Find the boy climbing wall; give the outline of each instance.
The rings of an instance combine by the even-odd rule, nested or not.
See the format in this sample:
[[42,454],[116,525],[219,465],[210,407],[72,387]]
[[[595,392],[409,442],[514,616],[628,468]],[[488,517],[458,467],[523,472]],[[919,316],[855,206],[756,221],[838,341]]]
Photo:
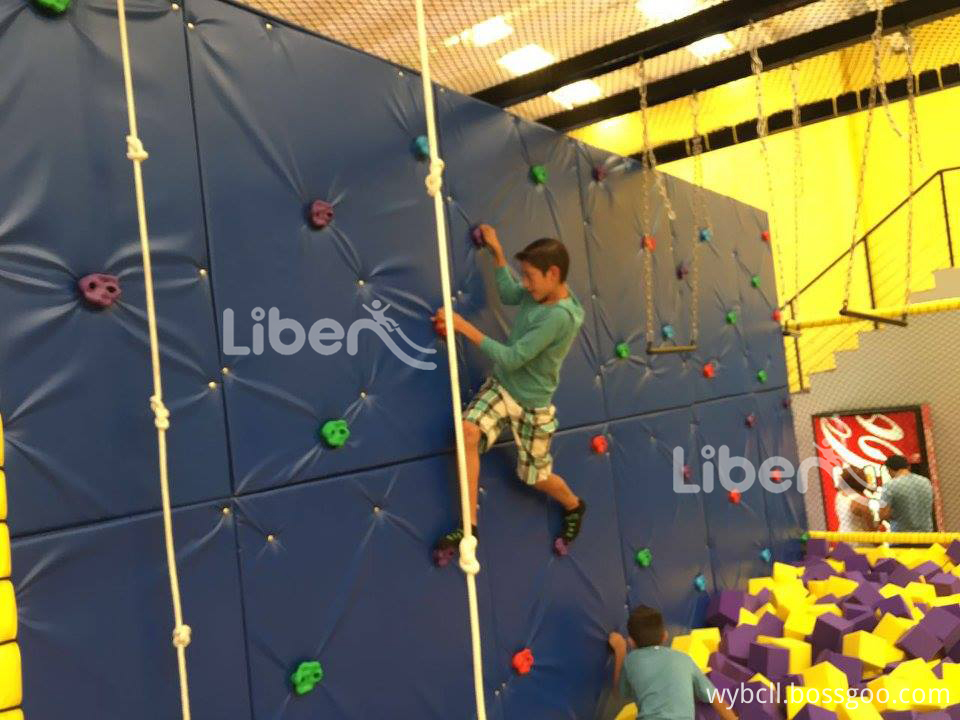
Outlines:
[[[515,255],[521,266],[522,286],[511,273],[495,230],[488,225],[480,225],[483,242],[495,258],[497,291],[503,304],[520,306],[506,345],[491,339],[458,314],[453,315],[454,329],[479,347],[493,362],[492,372],[464,412],[463,424],[472,524],[476,534],[479,466],[479,455],[494,445],[503,429],[509,425],[518,451],[517,471],[521,481],[540,490],[561,504],[565,512],[563,530],[555,542],[556,551],[562,552],[579,534],[586,507],[561,477],[553,473],[550,446],[557,424],[552,398],[559,382],[560,369],[583,321],[583,308],[566,283],[570,262],[566,247],[559,240],[544,238],[534,242]],[[463,528],[457,528],[440,539],[435,548],[435,561],[445,565],[456,552],[463,535]],[[432,318],[439,333],[446,332],[442,308]]]

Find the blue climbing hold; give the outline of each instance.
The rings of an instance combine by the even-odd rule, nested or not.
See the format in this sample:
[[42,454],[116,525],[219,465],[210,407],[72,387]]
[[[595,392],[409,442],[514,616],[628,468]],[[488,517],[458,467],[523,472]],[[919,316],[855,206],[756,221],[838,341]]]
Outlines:
[[426,135],[420,135],[414,139],[411,146],[411,150],[418,159],[423,160],[427,159],[429,157],[430,153],[429,141]]
[[704,227],[699,230],[699,238],[701,242],[710,242],[712,239],[712,232],[710,228]]
[[674,327],[669,324],[664,324],[661,330],[662,337],[667,340],[673,339],[676,333]]
[[702,574],[698,574],[694,579],[693,583],[696,590],[700,592],[704,592],[707,587],[707,583],[706,579]]
[[772,560],[772,551],[768,548],[764,548],[760,553],[760,557],[764,562],[769,564]]

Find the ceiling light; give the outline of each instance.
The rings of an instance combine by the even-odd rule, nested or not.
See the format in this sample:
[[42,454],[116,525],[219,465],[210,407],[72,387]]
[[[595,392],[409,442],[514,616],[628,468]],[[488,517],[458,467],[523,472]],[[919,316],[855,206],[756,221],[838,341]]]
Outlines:
[[477,47],[483,47],[499,41],[513,33],[514,29],[503,16],[496,16],[473,26],[461,34],[463,41]]
[[708,36],[689,45],[687,49],[699,58],[704,60],[720,54],[733,48],[732,43],[721,33],[716,35]]
[[637,10],[650,20],[660,24],[673,21],[691,14],[700,8],[698,0],[637,0],[636,5]]
[[549,93],[549,97],[562,106],[568,109],[596,100],[601,97],[603,93],[599,85],[593,80],[582,80],[562,87],[553,92]]
[[530,44],[506,54],[496,62],[517,77],[552,64],[556,60],[553,55],[537,44]]

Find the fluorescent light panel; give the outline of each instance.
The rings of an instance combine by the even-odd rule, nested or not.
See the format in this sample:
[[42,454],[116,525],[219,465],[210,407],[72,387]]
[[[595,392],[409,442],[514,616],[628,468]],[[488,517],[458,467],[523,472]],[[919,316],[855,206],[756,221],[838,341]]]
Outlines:
[[699,58],[705,60],[732,49],[733,45],[722,33],[716,35],[708,36],[689,45],[687,49]]
[[603,93],[599,85],[594,81],[589,79],[579,81],[562,87],[553,92],[549,93],[549,97],[562,106],[568,109],[596,100],[601,97]]
[[497,62],[512,74],[516,76],[520,76],[545,67],[555,62],[555,57],[539,45],[535,44],[530,44],[510,52],[501,57]]

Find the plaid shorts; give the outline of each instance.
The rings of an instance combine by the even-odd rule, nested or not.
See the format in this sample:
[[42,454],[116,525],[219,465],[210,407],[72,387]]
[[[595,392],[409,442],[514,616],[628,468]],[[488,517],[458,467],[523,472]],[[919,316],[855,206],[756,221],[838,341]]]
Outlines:
[[480,452],[484,452],[495,444],[504,427],[509,423],[518,451],[517,473],[520,479],[530,486],[548,479],[552,471],[553,460],[550,451],[552,437],[557,428],[554,406],[529,409],[521,407],[501,384],[495,378],[489,377],[465,410],[464,419],[477,425],[481,431]]

